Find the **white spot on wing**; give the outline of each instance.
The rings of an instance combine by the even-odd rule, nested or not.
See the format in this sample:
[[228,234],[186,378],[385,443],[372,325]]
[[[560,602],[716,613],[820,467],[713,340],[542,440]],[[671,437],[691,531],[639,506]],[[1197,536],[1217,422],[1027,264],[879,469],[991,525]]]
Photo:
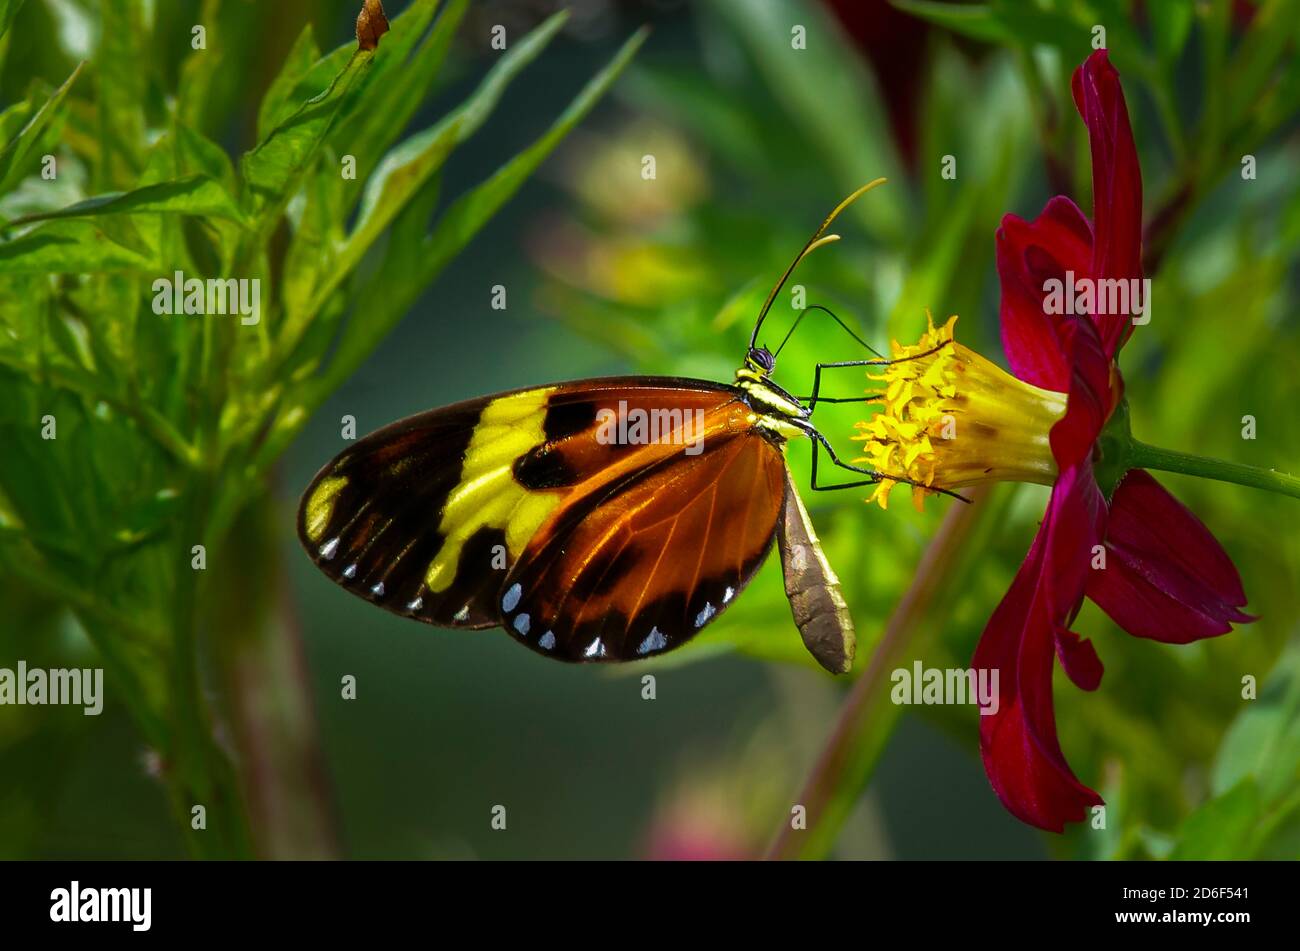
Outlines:
[[342,573],[344,578],[350,579],[354,578],[357,572],[357,568],[356,564],[351,564],[346,567]]
[[336,537],[326,542],[319,550],[320,557],[325,560],[331,560],[335,555],[341,541]]
[[711,602],[707,602],[695,618],[695,627],[698,629],[702,627],[716,614],[716,610]]
[[371,587],[371,592],[375,597],[380,598],[384,597],[385,589],[384,583],[381,581]]
[[542,636],[539,640],[539,646],[548,651],[553,649],[556,643],[556,639],[554,633],[548,630]]
[[520,583],[514,583],[503,596],[501,605],[503,612],[510,613],[518,606],[522,592]]
[[469,606],[465,605],[454,615],[453,620],[460,622],[467,620],[469,613]]
[[530,615],[527,613],[522,613],[514,618],[513,625],[516,631],[522,635],[527,635],[530,627]]
[[642,655],[663,650],[667,645],[667,640],[663,633],[655,626],[648,635],[637,648],[637,652]]
[[735,591],[734,587],[729,586],[725,589],[722,601],[723,604],[727,604],[734,597]]
[[407,609],[412,612],[417,612],[421,610],[423,606],[423,601],[422,596],[418,596],[407,605]]
[[591,658],[605,655],[605,646],[600,638],[596,637],[584,651],[584,657]]

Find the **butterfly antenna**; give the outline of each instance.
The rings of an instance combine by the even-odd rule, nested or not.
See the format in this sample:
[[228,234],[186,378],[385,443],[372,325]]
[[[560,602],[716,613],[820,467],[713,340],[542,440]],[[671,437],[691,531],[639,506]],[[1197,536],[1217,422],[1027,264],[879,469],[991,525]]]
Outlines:
[[827,314],[858,343],[873,354],[880,358],[885,359],[883,355],[864,340],[830,309],[821,305],[810,305],[800,312],[796,320],[772,356],[778,356],[805,316],[811,311],[820,311]]
[[865,184],[839,203],[824,220],[783,274],[766,299],[754,326],[749,346],[751,350],[755,347],[760,329],[776,297],[800,262],[813,251],[822,246],[839,240],[839,235],[825,235],[826,230],[837,217],[842,212],[864,194],[887,181],[882,177]]

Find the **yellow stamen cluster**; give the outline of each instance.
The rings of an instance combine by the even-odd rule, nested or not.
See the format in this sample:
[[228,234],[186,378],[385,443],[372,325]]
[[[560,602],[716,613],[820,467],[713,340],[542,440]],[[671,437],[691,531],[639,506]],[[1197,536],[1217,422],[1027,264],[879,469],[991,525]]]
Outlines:
[[882,407],[870,420],[858,422],[855,440],[863,443],[863,455],[853,461],[885,475],[868,499],[886,509],[891,489],[900,481],[913,483],[913,502],[919,510],[932,489],[952,489],[989,481],[1021,481],[1050,484],[1057,473],[1049,442],[1050,427],[1064,414],[1066,395],[1034,387],[1012,376],[954,339],[955,314],[938,329],[927,311],[927,329],[915,346],[892,343],[892,361],[868,377],[885,385],[874,402]]

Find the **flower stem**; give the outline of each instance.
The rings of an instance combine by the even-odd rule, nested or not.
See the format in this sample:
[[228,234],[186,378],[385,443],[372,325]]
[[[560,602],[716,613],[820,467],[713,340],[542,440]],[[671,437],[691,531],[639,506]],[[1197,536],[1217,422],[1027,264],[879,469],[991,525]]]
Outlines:
[[1129,449],[1128,461],[1131,467],[1180,473],[1262,489],[1300,499],[1300,477],[1275,470],[1198,456],[1150,446],[1135,440]]

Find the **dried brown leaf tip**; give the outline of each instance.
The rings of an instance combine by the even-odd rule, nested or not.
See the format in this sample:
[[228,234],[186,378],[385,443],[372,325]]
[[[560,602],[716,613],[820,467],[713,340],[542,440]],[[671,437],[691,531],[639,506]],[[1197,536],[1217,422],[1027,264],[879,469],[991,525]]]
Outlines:
[[356,36],[360,50],[373,50],[377,48],[380,39],[390,28],[381,0],[365,0],[362,10],[358,16],[356,23]]

